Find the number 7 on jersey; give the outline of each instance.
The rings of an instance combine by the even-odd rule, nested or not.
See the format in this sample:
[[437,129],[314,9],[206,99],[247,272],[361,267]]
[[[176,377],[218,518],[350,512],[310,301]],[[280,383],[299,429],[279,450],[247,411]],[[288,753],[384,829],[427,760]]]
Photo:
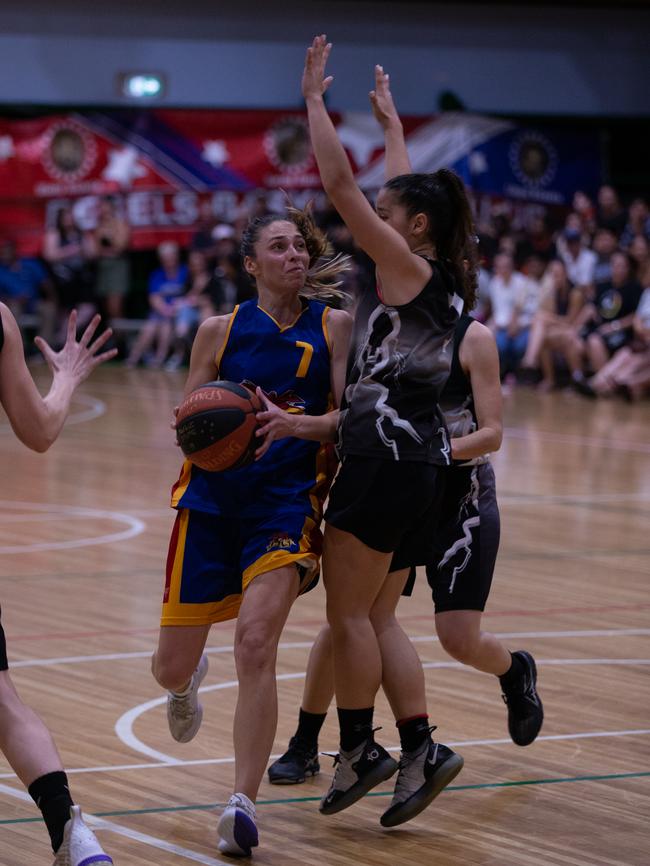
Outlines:
[[303,349],[303,353],[296,373],[296,378],[305,378],[307,374],[313,355],[314,350],[313,346],[309,343],[301,341],[296,341],[295,345],[299,348]]

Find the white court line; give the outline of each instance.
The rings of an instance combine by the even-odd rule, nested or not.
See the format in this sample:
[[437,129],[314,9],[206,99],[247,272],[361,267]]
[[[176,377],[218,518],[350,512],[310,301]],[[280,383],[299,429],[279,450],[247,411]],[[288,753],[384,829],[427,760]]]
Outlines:
[[42,513],[48,521],[52,514],[68,517],[96,519],[106,519],[126,524],[128,528],[122,531],[105,535],[78,539],[21,545],[0,546],[0,554],[29,553],[34,552],[77,548],[126,540],[141,534],[146,529],[146,523],[128,514],[118,512],[76,507],[57,504],[48,504],[7,500],[0,500],[0,512],[6,510],[12,513],[22,510],[33,513]]
[[[496,633],[496,637],[501,639],[575,637],[600,637],[643,636],[650,635],[650,628],[631,628],[623,629],[580,630],[518,632]],[[152,650],[118,653],[90,655],[85,655],[11,661],[11,668],[18,668],[40,666],[49,666],[61,664],[72,664],[107,661],[115,661],[145,658],[151,658]],[[314,641],[302,641],[298,642],[283,642],[278,645],[278,649],[311,649]],[[230,653],[234,651],[232,644],[204,649],[205,654],[217,654]],[[438,642],[438,637],[434,634],[424,636],[410,636],[410,640],[415,643]]]
[[557,494],[523,495],[519,494],[499,493],[498,501],[509,504],[526,505],[534,505],[554,503],[559,504],[591,504],[595,502],[612,503],[645,502],[650,501],[650,494],[641,492],[634,493],[590,494]]
[[503,430],[504,438],[517,438],[526,440],[554,442],[581,445],[591,445],[606,448],[610,450],[628,451],[646,453],[650,453],[650,445],[642,442],[623,441],[613,436],[609,438],[603,438],[546,431],[533,430],[517,427],[511,428],[507,427]]
[[[66,417],[65,427],[89,421],[106,413],[106,404],[100,399],[87,395],[76,393],[73,398],[73,403],[78,403],[85,404],[88,408],[80,411],[72,412]],[[0,434],[9,433],[13,432],[10,424],[4,423],[0,425]]]
[[[84,811],[84,819],[89,826],[94,829],[109,831],[144,844],[179,856],[189,860],[211,866],[232,866],[230,862],[206,856],[147,834],[116,824],[103,818],[96,817]],[[16,798],[33,804],[32,798],[24,791],[0,783],[0,792]]]
[[[176,760],[172,763],[168,762],[149,762],[76,768],[66,768],[66,774],[110,773],[123,771],[180,768],[196,766],[235,764],[234,756],[220,758],[206,759]],[[536,738],[535,742],[617,737],[650,735],[650,729],[630,729],[618,731],[603,731],[550,735],[541,735]],[[454,741],[447,741],[447,745],[454,748],[463,747],[512,744],[512,740],[508,738]],[[15,773],[8,772],[0,775],[0,779],[9,779],[16,778]],[[401,751],[401,745],[385,747],[388,752],[397,752]],[[282,756],[278,753],[270,756],[270,760],[274,760]]]
[[[167,702],[167,694],[136,706],[124,713],[115,724],[115,734],[126,746],[139,753],[146,755],[155,761],[173,765],[182,763],[179,759],[151,748],[139,739],[133,732],[133,724],[144,713]],[[598,659],[535,659],[536,666],[553,665],[559,666],[582,665],[650,665],[650,659],[614,659],[604,658]],[[428,669],[460,669],[470,673],[481,673],[459,662],[451,661],[423,663],[422,667]],[[237,680],[201,687],[198,692],[203,693],[237,687]],[[305,678],[306,672],[276,675],[277,681]]]

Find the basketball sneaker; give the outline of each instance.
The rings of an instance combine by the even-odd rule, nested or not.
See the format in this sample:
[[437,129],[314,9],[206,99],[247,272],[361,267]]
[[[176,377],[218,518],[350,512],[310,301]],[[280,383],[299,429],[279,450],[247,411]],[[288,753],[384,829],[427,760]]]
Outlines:
[[198,693],[199,687],[208,670],[208,659],[206,655],[202,655],[199,663],[191,678],[190,683],[185,692],[181,693],[168,692],[167,703],[167,717],[170,733],[177,742],[186,743],[193,739],[201,726],[203,711],[202,705],[198,701]]
[[463,758],[444,745],[433,742],[429,739],[415,752],[402,752],[393,798],[390,806],[381,817],[380,822],[384,827],[393,827],[408,821],[424,810],[453,779],[458,775],[464,764]]
[[517,651],[512,654],[517,657],[524,667],[525,673],[516,684],[504,690],[502,697],[508,708],[508,727],[511,738],[515,744],[522,746],[530,745],[537,736],[542,726],[544,715],[542,703],[536,691],[537,672],[534,658],[526,651]]
[[354,750],[347,752],[342,750],[335,757],[335,774],[330,789],[320,803],[319,812],[327,815],[336,813],[354,804],[373,788],[393,775],[398,768],[398,764],[372,736]]
[[292,736],[287,751],[268,768],[268,776],[271,784],[298,784],[304,782],[307,776],[314,776],[320,772],[317,747],[311,746],[296,736]]
[[258,846],[258,833],[256,825],[256,812],[254,804],[246,795],[237,793],[232,795],[219,821],[218,828],[219,841],[218,848],[221,853],[232,856],[250,856],[252,848]]
[[113,860],[103,850],[94,834],[83,821],[80,807],[75,805],[71,807],[70,820],[65,824],[62,844],[56,854],[53,866],[90,866],[90,864],[112,864]]

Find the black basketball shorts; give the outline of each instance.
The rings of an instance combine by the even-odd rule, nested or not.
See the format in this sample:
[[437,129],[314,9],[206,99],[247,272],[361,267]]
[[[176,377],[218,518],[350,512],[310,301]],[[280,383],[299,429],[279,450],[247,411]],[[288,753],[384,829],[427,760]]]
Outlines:
[[[0,622],[0,671],[8,670],[7,650],[5,633],[4,632],[1,621]],[[0,618],[1,616],[1,606],[0,608]]]
[[454,610],[484,610],[490,590],[498,551],[500,535],[500,519],[496,496],[494,473],[491,465],[487,463],[474,466],[458,466],[444,470],[446,474],[440,520],[436,535],[433,557],[427,565],[427,577],[432,593],[436,613]]
[[325,519],[328,524],[352,534],[367,546],[377,551],[394,553],[391,570],[397,570],[411,565],[426,564],[430,559],[442,492],[440,483],[441,467],[426,463],[388,460],[350,455],[345,457],[331,491]]

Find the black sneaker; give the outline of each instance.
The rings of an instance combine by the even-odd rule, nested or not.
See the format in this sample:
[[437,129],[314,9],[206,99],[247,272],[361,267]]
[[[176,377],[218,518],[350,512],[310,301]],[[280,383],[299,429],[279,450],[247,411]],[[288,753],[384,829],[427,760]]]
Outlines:
[[408,821],[423,811],[452,780],[458,775],[464,764],[463,758],[446,746],[427,740],[417,752],[402,752],[394,795],[390,806],[380,819],[382,826],[393,827]]
[[320,772],[317,747],[312,747],[294,735],[290,741],[287,751],[268,768],[268,776],[271,784],[281,784],[286,785],[303,783],[307,776],[314,776]]
[[354,750],[349,752],[341,751],[335,758],[335,774],[330,789],[320,803],[319,810],[322,814],[334,814],[354,804],[373,788],[393,775],[398,768],[398,764],[383,747],[378,744],[371,737]]
[[544,715],[542,703],[536,691],[537,672],[535,662],[532,656],[524,651],[518,651],[512,654],[517,657],[524,667],[525,673],[516,685],[504,691],[502,697],[508,708],[508,727],[511,738],[515,744],[522,746],[530,745],[537,736],[542,726]]

